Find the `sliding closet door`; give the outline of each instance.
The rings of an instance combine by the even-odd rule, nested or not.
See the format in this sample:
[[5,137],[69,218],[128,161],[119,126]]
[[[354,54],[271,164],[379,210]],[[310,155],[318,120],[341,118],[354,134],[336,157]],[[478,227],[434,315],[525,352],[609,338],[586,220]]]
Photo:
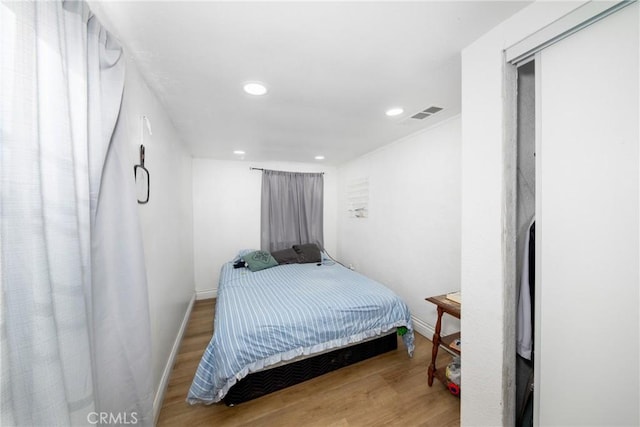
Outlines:
[[538,86],[537,195],[536,279],[537,295],[536,381],[537,419],[540,425],[639,425],[639,270],[639,213],[638,4],[627,7],[544,50],[538,56],[536,73]]

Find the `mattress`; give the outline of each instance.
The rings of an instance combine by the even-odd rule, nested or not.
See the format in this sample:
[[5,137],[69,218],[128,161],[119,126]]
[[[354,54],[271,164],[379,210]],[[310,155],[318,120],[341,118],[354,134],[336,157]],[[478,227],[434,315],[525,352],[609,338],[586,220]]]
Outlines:
[[279,266],[255,272],[244,269],[233,269],[230,262],[222,267],[217,299],[213,336],[200,362],[187,398],[190,403],[212,403],[221,401],[232,386],[249,374],[304,356],[314,355],[387,334],[402,326],[408,328],[403,340],[410,356],[414,348],[411,318],[406,304],[388,288],[340,265],[292,264]]

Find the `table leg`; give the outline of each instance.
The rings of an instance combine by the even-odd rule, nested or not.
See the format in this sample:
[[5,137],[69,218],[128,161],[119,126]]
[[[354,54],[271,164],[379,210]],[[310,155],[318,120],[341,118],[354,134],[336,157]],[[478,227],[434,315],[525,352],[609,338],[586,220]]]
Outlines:
[[432,340],[433,345],[432,350],[432,357],[431,362],[428,368],[428,385],[432,387],[435,372],[436,368],[436,360],[439,348],[440,342],[441,322],[442,316],[444,312],[439,306],[437,310],[438,315],[434,333]]

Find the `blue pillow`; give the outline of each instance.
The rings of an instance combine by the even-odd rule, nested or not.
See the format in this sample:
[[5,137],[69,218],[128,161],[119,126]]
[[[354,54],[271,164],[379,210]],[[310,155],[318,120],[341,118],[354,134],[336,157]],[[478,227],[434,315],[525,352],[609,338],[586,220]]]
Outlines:
[[247,263],[249,269],[254,272],[273,267],[278,265],[278,263],[269,252],[265,251],[255,251],[243,256],[244,261]]

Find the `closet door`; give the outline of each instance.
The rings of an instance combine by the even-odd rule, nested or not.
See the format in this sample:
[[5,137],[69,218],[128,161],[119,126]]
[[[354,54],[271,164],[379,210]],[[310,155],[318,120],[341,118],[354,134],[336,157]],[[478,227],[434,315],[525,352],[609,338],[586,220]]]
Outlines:
[[538,113],[536,167],[537,172],[536,301],[536,411],[538,425],[639,425],[639,417],[639,280],[639,204],[638,7],[637,2],[542,51],[537,58],[537,107]]

